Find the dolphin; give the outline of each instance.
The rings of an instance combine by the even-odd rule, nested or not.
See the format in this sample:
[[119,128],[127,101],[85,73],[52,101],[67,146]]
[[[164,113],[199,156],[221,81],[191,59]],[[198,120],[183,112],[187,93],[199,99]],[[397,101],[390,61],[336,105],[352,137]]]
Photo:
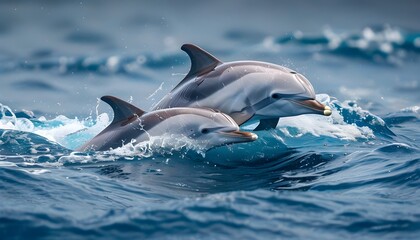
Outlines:
[[327,116],[331,115],[331,109],[316,100],[313,86],[302,74],[285,67],[269,63],[256,61],[237,61],[224,63],[201,48],[192,44],[185,44],[180,48],[189,55],[191,62],[190,70],[183,80],[169,93],[161,99],[153,109],[161,109],[177,107],[206,107],[218,110],[231,116],[238,125],[258,120],[260,124],[253,130],[264,130],[275,128],[280,117],[284,117],[305,114],[319,114]]
[[110,105],[114,112],[114,118],[110,125],[91,140],[79,148],[78,151],[103,151],[117,148],[129,143],[133,143],[137,144],[141,142],[148,141],[151,137],[169,134],[172,136],[183,136],[191,139],[201,147],[207,150],[214,147],[229,144],[253,141],[257,139],[257,135],[253,133],[239,131],[239,127],[233,119],[225,114],[211,109],[195,108],[175,108],[152,111],[148,113],[122,100],[112,96],[104,96],[100,99]]

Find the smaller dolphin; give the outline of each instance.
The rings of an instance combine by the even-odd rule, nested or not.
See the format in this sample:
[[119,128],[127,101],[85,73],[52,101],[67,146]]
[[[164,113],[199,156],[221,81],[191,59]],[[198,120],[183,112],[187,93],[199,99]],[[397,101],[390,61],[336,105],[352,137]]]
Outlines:
[[214,147],[229,144],[253,141],[257,139],[257,135],[253,133],[239,131],[239,127],[232,118],[225,114],[211,109],[193,108],[175,108],[159,110],[148,113],[122,100],[112,96],[104,96],[100,99],[109,104],[112,108],[114,112],[114,118],[110,125],[91,140],[79,148],[78,151],[104,151],[120,147],[135,140],[135,144],[146,141],[155,136],[161,136],[165,134],[170,134],[176,136],[183,136],[191,139],[201,147],[207,150]]
[[219,110],[231,116],[239,125],[256,120],[261,122],[255,130],[264,130],[276,127],[279,118],[304,114],[319,114],[327,116],[331,115],[331,109],[315,100],[315,93],[312,85],[303,75],[285,67],[269,63],[254,61],[240,61],[223,63],[215,57],[197,46],[190,44],[185,44],[180,48],[187,53],[191,60],[191,67],[189,72],[183,80],[153,108],[160,109],[176,107],[206,107]]

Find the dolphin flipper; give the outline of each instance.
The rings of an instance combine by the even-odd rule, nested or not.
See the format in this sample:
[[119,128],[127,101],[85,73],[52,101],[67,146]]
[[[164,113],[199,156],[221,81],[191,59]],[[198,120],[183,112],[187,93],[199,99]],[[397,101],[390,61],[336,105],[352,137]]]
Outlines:
[[186,76],[174,89],[181,85],[186,81],[194,77],[207,73],[212,70],[217,66],[221,64],[222,64],[222,62],[212,55],[199,47],[195,45],[191,44],[185,44],[180,48],[184,51],[189,55],[191,62],[191,67],[189,72]]
[[256,131],[267,130],[271,129],[275,129],[278,123],[279,119],[280,118],[273,118],[271,119],[261,119],[259,125],[253,130]]
[[100,98],[102,100],[110,105],[114,112],[114,117],[112,122],[111,125],[118,122],[125,120],[132,117],[133,115],[139,116],[143,115],[146,112],[129,103],[118,98],[111,96],[104,96]]
[[241,111],[239,112],[234,112],[230,114],[231,118],[239,125],[243,125],[242,124],[250,119],[254,116],[254,113],[249,111]]

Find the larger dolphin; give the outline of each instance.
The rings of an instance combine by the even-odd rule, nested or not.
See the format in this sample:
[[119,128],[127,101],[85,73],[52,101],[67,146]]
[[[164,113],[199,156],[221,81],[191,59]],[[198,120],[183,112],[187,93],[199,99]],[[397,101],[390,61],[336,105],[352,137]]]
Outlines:
[[78,151],[102,151],[120,147],[135,140],[136,144],[144,141],[148,141],[151,137],[160,136],[167,134],[177,137],[183,136],[191,139],[201,147],[207,150],[213,147],[229,144],[253,141],[257,139],[257,134],[239,131],[239,126],[226,114],[210,109],[188,108],[176,108],[159,110],[147,113],[140,109],[122,100],[112,96],[104,96],[101,99],[110,105],[114,112],[114,118],[110,125],[91,140],[79,148]]
[[191,67],[189,72],[183,80],[153,108],[160,109],[178,107],[207,107],[219,110],[229,115],[240,125],[251,120],[259,120],[260,123],[255,130],[275,128],[280,117],[293,116],[303,114],[319,114],[328,116],[332,113],[330,108],[315,100],[315,93],[312,85],[304,76],[288,68],[270,63],[254,61],[239,61],[223,63],[215,57],[197,46],[190,44],[185,44],[180,48],[187,53],[191,60]]

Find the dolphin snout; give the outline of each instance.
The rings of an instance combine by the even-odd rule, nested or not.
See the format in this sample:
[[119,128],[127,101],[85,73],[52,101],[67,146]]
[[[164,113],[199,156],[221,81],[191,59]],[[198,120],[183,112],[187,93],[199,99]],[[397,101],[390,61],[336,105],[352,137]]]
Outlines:
[[314,113],[320,114],[325,116],[329,116],[333,113],[332,112],[330,107],[323,104],[316,100],[291,100],[295,103],[304,107],[308,109],[314,110]]
[[323,112],[325,116],[330,116],[332,113],[331,108],[329,106],[325,106],[324,108],[324,112]]
[[256,134],[250,132],[246,132],[235,130],[237,131],[221,132],[221,133],[229,137],[230,137],[242,140],[249,141],[253,141],[259,138],[258,137]]

